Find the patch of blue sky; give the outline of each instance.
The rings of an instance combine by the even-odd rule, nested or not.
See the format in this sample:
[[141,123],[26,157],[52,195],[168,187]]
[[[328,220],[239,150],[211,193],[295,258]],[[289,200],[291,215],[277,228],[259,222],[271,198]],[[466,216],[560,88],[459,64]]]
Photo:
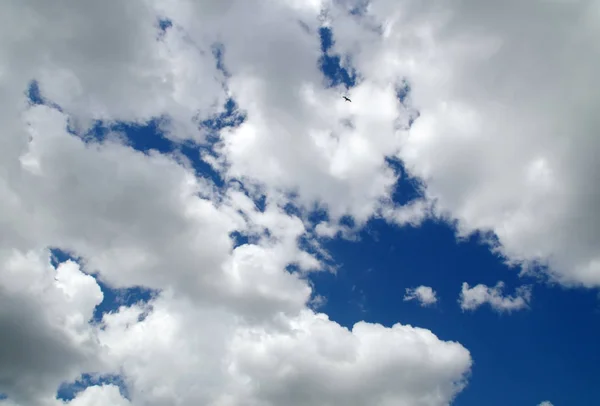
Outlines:
[[158,20],[158,26],[160,31],[163,32],[172,27],[172,25],[173,25],[171,20],[166,18],[164,18]]
[[157,20],[157,28],[158,32],[157,36],[157,40],[162,40],[164,37],[168,29],[170,29],[173,25],[172,21],[166,18],[162,18]]
[[[400,103],[405,107],[408,114],[408,121],[403,129],[408,130],[420,115],[420,113],[415,107],[411,105],[410,100],[411,86],[407,79],[403,77],[399,82],[396,87],[396,96]],[[400,124],[400,127],[403,127],[403,124]]]
[[153,151],[157,151],[164,154],[172,154],[179,153],[187,158],[197,174],[209,178],[218,187],[224,187],[224,181],[218,172],[213,169],[212,166],[202,159],[202,153],[206,151],[210,152],[210,145],[200,145],[190,142],[176,142],[165,137],[162,127],[164,118],[158,118],[142,124],[123,122],[106,123],[101,121],[97,121],[89,133],[85,136],[97,141],[103,141],[111,134],[117,133],[121,135],[125,143],[134,149],[146,153]]
[[40,89],[38,80],[31,80],[27,89],[26,92],[30,105],[46,105],[50,107],[58,110],[63,111],[59,105],[44,97],[43,96]]
[[229,235],[233,242],[233,248],[236,248],[240,246],[248,244],[252,244],[254,240],[253,236],[250,236],[246,234],[239,231],[233,231]]
[[65,401],[72,401],[77,395],[88,387],[93,386],[100,386],[112,384],[118,387],[121,394],[125,399],[130,399],[127,386],[123,378],[118,375],[102,375],[82,374],[75,382],[63,383],[59,388],[57,392],[56,398]]
[[406,170],[402,161],[393,157],[386,157],[386,162],[388,166],[394,170],[399,179],[396,183],[391,197],[394,203],[400,205],[404,205],[410,202],[423,197],[425,186],[421,180],[411,176],[411,174]]
[[335,41],[334,40],[333,30],[327,27],[321,27],[319,33],[321,45],[322,55],[319,61],[320,68],[324,75],[327,81],[329,86],[334,87],[342,84],[349,88],[350,88],[356,85],[358,78],[356,70],[351,66],[350,61],[346,58],[343,60],[341,55],[331,52]]
[[360,1],[356,1],[354,5],[349,9],[349,13],[352,15],[357,16],[365,16],[367,13],[369,4],[369,0],[358,0]]
[[227,69],[224,62],[225,46],[221,43],[214,43],[212,46],[212,52],[216,62],[216,68],[222,72],[226,78],[230,78],[230,74]]

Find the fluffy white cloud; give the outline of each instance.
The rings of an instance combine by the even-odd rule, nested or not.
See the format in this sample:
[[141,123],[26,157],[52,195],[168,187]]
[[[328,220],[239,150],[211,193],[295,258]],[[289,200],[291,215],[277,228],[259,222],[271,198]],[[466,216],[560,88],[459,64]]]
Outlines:
[[[442,342],[429,331],[408,326],[396,325],[391,328],[360,322],[350,331],[307,309],[292,318],[282,319],[277,326],[240,325],[234,322],[235,314],[191,306],[190,302],[164,296],[152,303],[153,309],[142,322],[136,322],[145,308],[124,308],[118,313],[105,317],[103,331],[99,333],[100,341],[110,347],[112,355],[123,367],[134,404],[160,405],[176,397],[185,404],[235,405],[242,404],[254,405],[299,404],[328,405],[343,401],[351,405],[361,405],[367,402],[380,405],[396,404],[445,405],[463,385],[456,378],[469,368],[471,362],[468,352],[457,343]],[[159,336],[148,335],[148,331],[162,331]],[[432,350],[436,357],[427,356]],[[172,371],[167,377],[165,370]]]
[[122,397],[118,387],[114,385],[105,385],[101,386],[91,386],[79,393],[77,395],[74,399],[68,402],[56,402],[56,406],[61,406],[65,405],[72,406],[103,406],[107,405],[122,406],[129,406],[131,405],[130,401]]
[[[309,404],[333,405],[340,402],[351,405],[363,405],[369,403],[381,405],[403,404],[428,405],[446,404],[463,385],[452,382],[453,378],[469,367],[470,361],[466,350],[457,343],[443,343],[429,331],[397,324],[389,329],[382,326],[362,322],[355,325],[351,332],[332,323],[325,316],[306,311],[291,323],[293,338],[287,333],[270,333],[263,330],[250,329],[238,334],[233,344],[233,352],[236,360],[232,367],[246,388],[248,377],[253,381],[257,378],[268,384],[259,385],[251,384],[252,393],[272,404],[304,405]],[[427,354],[432,351],[436,354],[433,358]]]
[[71,114],[76,127],[84,131],[95,119],[110,120],[143,121],[167,113],[173,118],[173,136],[199,137],[193,121],[207,117],[222,105],[226,96],[222,88],[222,73],[217,70],[209,43],[192,43],[182,30],[168,30],[160,41],[156,40],[159,34],[158,25],[160,16],[150,0],[134,0],[126,3],[110,0],[100,4],[93,1],[70,1],[55,6],[41,0],[7,1],[2,7],[3,32],[12,32],[11,39],[4,38],[0,44],[3,65],[2,71],[11,73],[11,86],[22,92],[25,81],[37,79],[44,94]]
[[419,286],[415,288],[406,288],[405,292],[404,301],[417,300],[422,307],[430,306],[438,302],[437,293],[430,287],[426,286]]
[[521,286],[517,288],[514,295],[510,296],[503,296],[504,283],[500,281],[493,287],[489,287],[483,284],[479,284],[471,288],[468,283],[464,282],[462,288],[459,299],[460,306],[464,310],[474,310],[482,305],[487,303],[495,310],[499,312],[510,312],[527,308],[531,299],[531,286]]
[[538,406],[553,406],[553,404],[549,401],[545,401],[541,402]]
[[102,301],[103,295],[94,278],[81,272],[78,265],[72,262],[65,262],[55,269],[51,266],[49,252],[34,252],[23,253],[16,250],[1,250],[0,255],[0,323],[3,327],[0,331],[0,392],[23,404],[38,405],[42,398],[40,394],[55,392],[61,382],[76,379],[83,369],[102,370],[104,349],[99,344],[93,329],[88,323],[96,305]]

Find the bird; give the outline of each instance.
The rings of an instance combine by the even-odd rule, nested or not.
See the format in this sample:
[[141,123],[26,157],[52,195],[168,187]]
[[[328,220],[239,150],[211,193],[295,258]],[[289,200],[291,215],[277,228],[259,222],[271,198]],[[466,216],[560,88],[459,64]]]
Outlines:
[[351,102],[351,101],[348,97],[344,96],[342,96],[346,101]]

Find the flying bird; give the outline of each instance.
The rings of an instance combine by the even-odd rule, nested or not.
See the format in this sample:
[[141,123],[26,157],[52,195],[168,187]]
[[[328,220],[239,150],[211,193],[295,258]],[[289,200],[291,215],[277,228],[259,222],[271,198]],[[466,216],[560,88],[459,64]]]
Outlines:
[[342,96],[346,101],[351,102],[351,101],[348,97],[344,96]]

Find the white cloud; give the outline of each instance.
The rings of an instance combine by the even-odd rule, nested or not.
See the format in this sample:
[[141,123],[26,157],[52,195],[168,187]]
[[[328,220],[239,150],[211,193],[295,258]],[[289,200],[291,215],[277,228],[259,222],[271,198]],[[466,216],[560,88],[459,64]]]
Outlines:
[[553,404],[549,401],[545,401],[541,402],[538,406],[553,406]]
[[406,288],[406,292],[404,297],[404,301],[417,300],[422,307],[430,306],[438,302],[437,293],[430,287],[426,286],[419,286],[416,288]]
[[[105,385],[101,386],[91,386],[79,393],[77,395],[73,400],[66,403],[70,406],[105,406],[109,405],[120,406],[130,406],[131,404],[128,400],[122,397],[117,386],[113,385]],[[63,406],[61,402],[56,402],[56,406]]]
[[76,379],[83,369],[102,370],[104,349],[97,341],[93,328],[87,322],[91,318],[95,306],[102,301],[103,295],[94,278],[81,272],[77,264],[68,261],[55,268],[51,266],[49,252],[30,252],[25,254],[18,251],[3,250],[0,254],[0,323],[3,327],[0,331],[0,391],[25,404],[38,405],[44,392],[54,392],[62,381]]
[[[442,342],[428,331],[400,325],[391,328],[360,322],[350,331],[328,320],[325,315],[306,310],[276,326],[235,325],[235,315],[210,309],[192,308],[189,303],[172,298],[161,298],[152,304],[154,309],[142,322],[131,324],[142,310],[124,309],[117,314],[105,317],[105,329],[100,334],[100,340],[112,350],[115,358],[121,361],[129,381],[134,404],[160,405],[176,396],[188,403],[215,404],[290,404],[330,404],[341,401],[351,405],[361,405],[368,401],[374,404],[410,403],[426,405],[443,405],[460,389],[450,382],[470,365],[468,353],[460,344]],[[147,331],[163,331],[159,337],[148,335]],[[428,351],[434,351],[437,357],[428,357]],[[173,371],[168,377],[163,374],[165,370]]]
[[462,288],[459,300],[460,305],[463,310],[474,310],[482,305],[487,303],[495,310],[499,312],[510,312],[528,308],[531,297],[531,286],[521,286],[517,288],[515,294],[511,296],[504,296],[502,292],[504,287],[504,283],[500,281],[493,287],[489,287],[483,284],[479,284],[471,288],[468,283],[464,282]]

